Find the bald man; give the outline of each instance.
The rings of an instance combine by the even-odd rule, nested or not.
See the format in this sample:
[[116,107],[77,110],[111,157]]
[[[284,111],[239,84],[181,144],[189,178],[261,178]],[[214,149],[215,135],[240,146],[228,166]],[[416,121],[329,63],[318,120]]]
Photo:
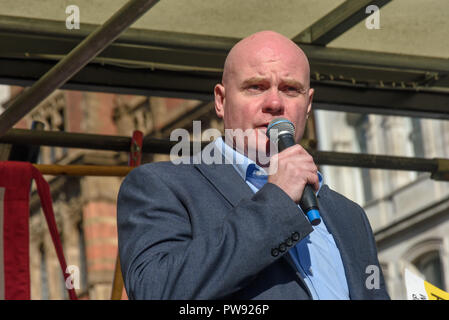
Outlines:
[[[118,197],[118,231],[120,260],[127,293],[131,299],[389,299],[378,260],[375,242],[367,217],[360,206],[328,188],[309,154],[298,144],[277,154],[266,136],[267,125],[272,119],[279,117],[288,118],[295,126],[296,141],[301,139],[312,104],[313,90],[310,86],[309,64],[303,51],[289,39],[273,31],[262,31],[243,39],[232,48],[225,62],[222,82],[214,87],[216,114],[224,121],[225,139],[217,138],[196,159],[212,158],[219,161],[193,161],[178,165],[168,162],[147,164],[134,169],[123,182]],[[319,201],[322,221],[318,226],[312,226],[298,204],[306,184],[312,185]],[[268,155],[268,161],[262,161],[264,155]]]

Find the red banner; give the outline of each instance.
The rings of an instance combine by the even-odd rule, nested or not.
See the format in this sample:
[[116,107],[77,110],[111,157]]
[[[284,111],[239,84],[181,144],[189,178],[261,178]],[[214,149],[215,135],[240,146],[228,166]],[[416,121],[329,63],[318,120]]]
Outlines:
[[[0,299],[11,300],[30,300],[29,227],[29,200],[31,184],[31,180],[35,179],[42,206],[65,280],[71,275],[66,272],[67,267],[55,220],[49,186],[40,173],[31,163],[7,161],[0,163]],[[70,299],[77,299],[74,289],[68,289]]]

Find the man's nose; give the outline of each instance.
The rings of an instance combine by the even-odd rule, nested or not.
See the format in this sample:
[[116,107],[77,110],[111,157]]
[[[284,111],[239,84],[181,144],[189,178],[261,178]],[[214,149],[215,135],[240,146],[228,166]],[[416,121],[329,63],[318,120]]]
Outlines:
[[269,113],[277,115],[282,114],[284,110],[284,104],[281,96],[279,91],[276,89],[272,89],[268,91],[267,90],[263,108],[263,112]]

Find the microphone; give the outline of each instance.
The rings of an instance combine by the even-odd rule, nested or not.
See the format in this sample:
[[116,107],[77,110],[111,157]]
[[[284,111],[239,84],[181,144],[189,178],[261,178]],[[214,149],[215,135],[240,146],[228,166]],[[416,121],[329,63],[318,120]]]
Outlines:
[[[266,134],[270,141],[278,146],[278,151],[280,152],[287,148],[296,144],[294,138],[295,132],[295,128],[292,122],[284,118],[276,118],[269,123]],[[304,189],[302,197],[299,203],[301,208],[308,218],[311,224],[315,226],[321,222],[317,198],[311,185],[307,184]]]

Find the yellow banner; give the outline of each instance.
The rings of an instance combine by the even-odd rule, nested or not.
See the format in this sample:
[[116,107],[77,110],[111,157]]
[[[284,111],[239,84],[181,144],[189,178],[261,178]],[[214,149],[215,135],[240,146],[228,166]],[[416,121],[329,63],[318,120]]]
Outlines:
[[406,267],[404,276],[405,280],[405,284],[407,292],[407,300],[449,300],[449,293],[446,292],[433,285],[416,275],[408,269]]
[[426,281],[424,281],[424,286],[428,296],[429,301],[430,300],[449,300],[449,293],[446,292],[438,288]]

